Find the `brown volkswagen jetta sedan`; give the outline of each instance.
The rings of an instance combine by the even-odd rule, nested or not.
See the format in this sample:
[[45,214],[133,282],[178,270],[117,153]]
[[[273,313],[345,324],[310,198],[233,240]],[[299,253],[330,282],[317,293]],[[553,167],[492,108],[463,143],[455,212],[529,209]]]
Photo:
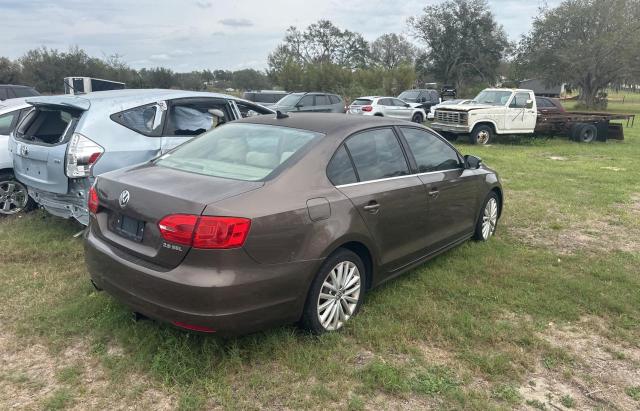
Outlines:
[[277,324],[300,321],[303,327],[317,333],[339,329],[358,311],[366,291],[422,263],[428,259],[468,239],[487,240],[493,235],[502,207],[502,190],[497,174],[472,156],[464,157],[444,139],[426,127],[398,120],[330,114],[293,114],[289,117],[263,116],[252,117],[221,126],[148,163],[99,176],[89,196],[90,224],[86,234],[86,261],[93,282],[136,312],[188,329],[229,335],[244,333]]

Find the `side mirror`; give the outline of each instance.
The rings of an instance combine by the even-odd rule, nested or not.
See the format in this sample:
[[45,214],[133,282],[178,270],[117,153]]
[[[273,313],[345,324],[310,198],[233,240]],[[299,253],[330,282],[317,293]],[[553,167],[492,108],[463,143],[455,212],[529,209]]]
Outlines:
[[297,103],[295,106],[295,108],[299,109],[303,107],[304,107],[301,103]]
[[533,107],[533,100],[529,99],[526,102],[526,108],[528,109],[532,109]]
[[465,155],[464,158],[465,168],[470,169],[479,169],[482,163],[482,159],[478,157],[471,155]]
[[412,106],[409,105],[411,104],[405,103],[404,107],[408,108]]

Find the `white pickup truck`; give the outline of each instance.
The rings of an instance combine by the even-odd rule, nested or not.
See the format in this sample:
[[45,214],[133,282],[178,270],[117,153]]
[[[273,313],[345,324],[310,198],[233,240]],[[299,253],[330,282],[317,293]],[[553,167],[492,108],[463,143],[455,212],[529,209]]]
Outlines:
[[472,101],[462,105],[443,106],[435,110],[433,123],[431,127],[446,136],[453,137],[460,135],[468,135],[471,144],[489,144],[496,134],[533,134],[536,127],[537,115],[536,99],[533,91],[524,89],[491,89],[482,90]]

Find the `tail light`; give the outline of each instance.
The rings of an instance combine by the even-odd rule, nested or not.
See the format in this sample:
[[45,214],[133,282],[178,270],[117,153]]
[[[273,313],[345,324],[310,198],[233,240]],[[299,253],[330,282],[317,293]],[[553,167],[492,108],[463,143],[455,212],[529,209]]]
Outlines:
[[68,147],[66,157],[66,175],[70,178],[78,178],[90,176],[93,166],[104,152],[104,148],[88,138],[78,133],[74,133],[71,138]]
[[373,107],[369,105],[361,107],[362,111],[367,112],[371,112],[373,109]]
[[95,186],[92,186],[89,191],[88,196],[88,208],[90,213],[95,214],[98,212],[99,204],[98,196],[96,191]]
[[181,214],[165,216],[158,224],[159,229],[162,236],[165,240],[175,243],[203,249],[225,249],[241,247],[244,243],[248,234],[251,223],[250,219],[234,217],[221,217],[201,216]]

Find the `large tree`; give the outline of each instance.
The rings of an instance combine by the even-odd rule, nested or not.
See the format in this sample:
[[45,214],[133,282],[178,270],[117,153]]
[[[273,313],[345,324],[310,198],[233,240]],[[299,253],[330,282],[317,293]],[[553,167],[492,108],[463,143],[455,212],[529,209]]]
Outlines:
[[395,68],[404,64],[413,64],[416,56],[416,49],[407,39],[400,35],[393,33],[388,34],[384,34],[376,39],[371,45],[371,57],[374,62],[382,67],[391,68]]
[[637,80],[640,51],[640,2],[636,0],[565,0],[558,7],[544,10],[534,21],[532,30],[524,36],[519,46],[517,60],[519,71],[545,80],[549,83],[567,82],[581,89],[581,99],[588,108],[598,107],[602,101],[598,95],[610,84],[633,79]]
[[501,61],[509,51],[510,45],[503,27],[497,23],[485,0],[449,0],[438,4],[425,7],[421,16],[411,17],[408,22],[414,36],[427,46],[421,61],[426,66],[418,71],[430,73],[436,79],[441,82],[454,84],[459,88],[466,84],[479,82],[492,83],[496,82],[498,69]]
[[278,70],[292,61],[301,65],[312,64],[333,64],[345,68],[353,69],[365,67],[369,60],[369,45],[362,35],[346,30],[342,30],[327,20],[319,20],[302,31],[293,26],[288,29],[282,43],[269,55],[268,63],[271,70]]

